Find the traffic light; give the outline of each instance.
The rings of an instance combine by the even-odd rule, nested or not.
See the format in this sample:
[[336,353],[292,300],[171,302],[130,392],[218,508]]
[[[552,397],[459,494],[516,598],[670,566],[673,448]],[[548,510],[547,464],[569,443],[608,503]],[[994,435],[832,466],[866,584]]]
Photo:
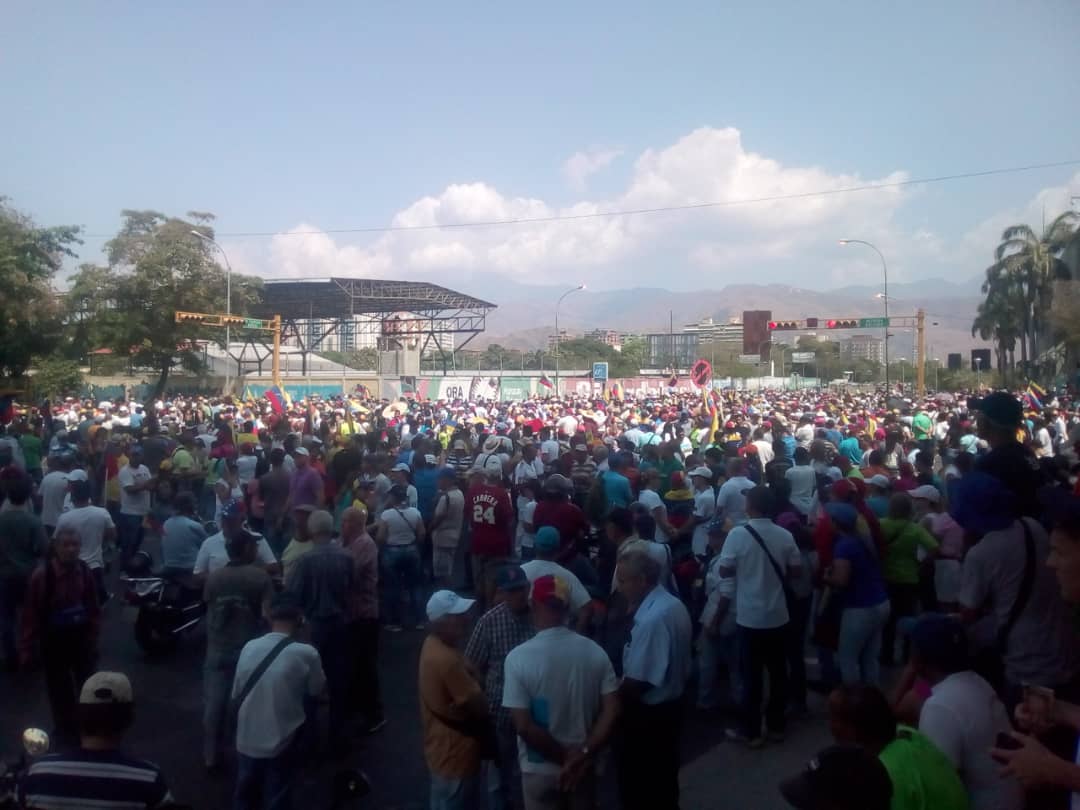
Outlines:
[[801,329],[800,321],[788,320],[786,321],[771,321],[767,324],[770,331],[786,331]]
[[203,317],[202,313],[186,312],[181,312],[177,311],[175,318],[176,322],[190,322],[201,321]]
[[226,315],[221,315],[221,325],[242,326],[246,319],[242,316]]
[[832,329],[854,329],[859,327],[859,319],[831,319],[827,321],[827,328]]
[[815,317],[809,317],[805,319],[805,324],[808,329],[818,328],[819,323],[819,319]]

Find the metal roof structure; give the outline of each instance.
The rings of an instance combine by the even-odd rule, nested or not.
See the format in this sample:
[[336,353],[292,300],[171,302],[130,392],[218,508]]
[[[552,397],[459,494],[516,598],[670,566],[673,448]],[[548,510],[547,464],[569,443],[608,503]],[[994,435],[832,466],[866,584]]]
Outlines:
[[482,315],[495,308],[493,304],[441,286],[424,282],[399,281],[358,278],[331,277],[322,279],[268,280],[264,282],[262,303],[253,308],[255,313],[264,316],[281,315],[284,320],[345,318],[365,314],[372,315],[406,312],[427,318],[442,317],[455,310]]
[[487,315],[496,305],[432,283],[359,278],[332,277],[328,278],[264,281],[261,303],[251,308],[256,317],[282,316],[282,338],[295,339],[304,353],[304,370],[307,366],[306,354],[319,350],[330,335],[338,333],[346,344],[352,342],[357,316],[381,319],[379,349],[392,350],[408,345],[423,352],[432,344],[439,353],[446,368],[448,357],[441,335],[466,335],[465,339],[456,345],[460,349],[485,329]]

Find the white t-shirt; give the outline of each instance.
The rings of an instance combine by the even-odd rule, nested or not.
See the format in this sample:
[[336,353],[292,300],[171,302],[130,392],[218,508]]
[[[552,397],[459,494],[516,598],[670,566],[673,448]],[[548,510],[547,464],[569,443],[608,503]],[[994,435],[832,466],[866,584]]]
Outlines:
[[706,627],[712,623],[719,606],[720,597],[726,597],[730,603],[720,623],[717,635],[728,636],[736,632],[737,618],[736,581],[734,577],[720,577],[721,557],[718,555],[711,560],[705,578],[706,603],[703,609],[700,619],[702,626]]
[[574,436],[578,427],[578,422],[576,418],[570,415],[566,415],[559,419],[556,424],[557,430],[561,435],[570,436]]
[[[503,706],[512,709],[529,709],[533,717],[563,746],[579,746],[584,743],[601,710],[603,696],[615,693],[618,685],[609,657],[599,645],[567,628],[558,627],[542,630],[534,637],[511,650],[504,662]],[[545,760],[539,753],[529,750],[523,739],[518,737],[519,764],[523,773],[559,774],[560,765]]]
[[[648,489],[643,489],[640,493],[637,501],[647,508],[650,515],[653,515],[655,509],[660,508],[665,518],[667,517],[667,509],[662,499],[656,491]],[[658,524],[653,538],[656,542],[666,544],[670,542],[670,538]]]
[[520,565],[530,583],[541,577],[548,575],[554,575],[565,581],[570,589],[570,607],[572,612],[577,612],[590,602],[591,598],[588,592],[575,574],[564,567],[553,561],[541,560],[536,559]]
[[464,513],[464,494],[459,488],[455,487],[437,496],[434,512],[435,517],[447,516],[432,533],[433,545],[443,548],[456,548],[460,539]]
[[1019,810],[1024,804],[1023,788],[1015,779],[1001,776],[997,765],[987,752],[996,745],[997,734],[1011,730],[1007,712],[990,685],[974,672],[964,671],[950,675],[934,686],[920,713],[919,728],[955,765],[969,795],[970,810]]
[[[306,719],[305,700],[316,697],[321,693],[325,684],[325,677],[319,654],[313,646],[305,643],[293,642],[282,649],[255,684],[239,709],[237,720],[236,746],[239,753],[249,757],[266,759],[280,754]],[[237,698],[246,686],[248,680],[265,657],[285,638],[284,634],[271,632],[248,642],[241,651],[232,688],[232,699]]]
[[746,522],[746,498],[743,492],[748,489],[752,489],[755,485],[750,479],[744,476],[736,476],[728,480],[721,486],[717,495],[716,511],[718,515],[722,515],[726,520],[730,520],[733,525],[739,525]]
[[791,486],[790,502],[797,508],[802,515],[807,516],[812,515],[817,503],[817,473],[811,465],[800,465],[792,467],[785,471],[785,478]]
[[58,519],[62,512],[65,498],[68,492],[68,472],[52,471],[44,476],[39,486],[39,490],[42,500],[42,511],[40,516],[43,526],[56,526]]
[[114,528],[114,523],[109,512],[105,508],[89,505],[84,507],[78,507],[62,514],[56,524],[56,530],[71,528],[79,534],[81,541],[80,559],[91,568],[104,568],[102,548],[105,535],[108,530]]
[[694,494],[694,517],[704,519],[695,526],[692,537],[692,550],[695,555],[703,556],[707,553],[708,537],[708,524],[716,512],[716,494],[711,486],[702,491]]
[[532,525],[537,504],[535,500],[529,501],[519,496],[518,501],[518,519],[516,531],[516,542],[517,550],[520,555],[521,548],[532,548],[535,540],[535,527],[533,531],[527,531],[525,527],[526,522]]
[[544,466],[542,461],[537,456],[531,463],[524,460],[518,462],[513,475],[513,484],[520,484],[529,480],[538,481],[543,477],[544,471]]
[[149,513],[151,497],[148,489],[134,494],[127,493],[126,487],[137,485],[150,480],[151,475],[146,465],[140,465],[137,469],[128,464],[119,470],[117,478],[121,489],[120,496],[120,514],[144,516]]
[[[221,531],[205,539],[200,547],[193,570],[194,574],[210,573],[224,567],[229,561],[224,535]],[[256,562],[262,565],[270,565],[277,562],[273,552],[264,537],[257,535],[258,539],[257,545]]]
[[734,569],[736,581],[736,609],[738,625],[752,629],[771,629],[785,625],[789,619],[784,591],[777,579],[777,574],[765,553],[746,527],[754,527],[785,576],[788,569],[802,564],[800,553],[791,533],[767,519],[756,518],[749,521],[746,525],[733,528],[726,538],[720,557],[722,567]]
[[540,454],[544,463],[549,465],[555,463],[559,456],[560,452],[560,446],[558,440],[550,439],[541,443],[540,448]]
[[241,455],[237,460],[237,475],[240,485],[246,485],[255,477],[258,459],[255,455]]
[[419,538],[418,531],[423,524],[423,519],[420,512],[415,508],[410,506],[403,509],[391,508],[384,510],[379,517],[387,527],[387,534],[386,545],[391,546],[408,546],[418,543]]

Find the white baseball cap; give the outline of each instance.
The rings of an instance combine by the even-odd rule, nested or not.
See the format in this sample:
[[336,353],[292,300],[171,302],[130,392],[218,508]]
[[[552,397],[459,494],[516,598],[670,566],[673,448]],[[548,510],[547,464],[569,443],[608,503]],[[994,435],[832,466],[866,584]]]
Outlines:
[[410,468],[408,464],[404,463],[396,463],[391,469],[392,472],[410,472]]
[[884,489],[891,489],[891,482],[889,478],[882,474],[878,474],[871,477],[866,483],[869,485]]
[[76,469],[69,472],[66,479],[69,483],[79,481],[88,481],[88,477],[86,471],[81,469]]
[[297,447],[293,452],[294,455],[305,456],[310,456],[308,449],[304,447]]
[[429,600],[426,607],[427,616],[430,621],[435,621],[448,615],[457,615],[464,614],[474,606],[475,600],[462,598],[452,591],[448,590],[441,590],[434,593]]
[[938,489],[931,485],[923,485],[913,489],[909,492],[909,496],[914,499],[925,500],[935,504],[939,503],[941,499],[941,495]]
[[701,466],[692,470],[688,473],[689,477],[701,477],[712,480],[713,475],[712,470],[705,466]]

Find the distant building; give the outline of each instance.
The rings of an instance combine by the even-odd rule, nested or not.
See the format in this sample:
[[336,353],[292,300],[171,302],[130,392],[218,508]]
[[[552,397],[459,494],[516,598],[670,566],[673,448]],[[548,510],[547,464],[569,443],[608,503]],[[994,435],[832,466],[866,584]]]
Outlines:
[[563,342],[573,339],[575,336],[571,334],[566,330],[560,329],[558,333],[548,335],[548,351],[554,351],[562,341]]
[[866,334],[856,334],[840,341],[841,358],[853,360],[864,360],[881,365],[884,360],[884,344],[882,338]]
[[678,368],[688,369],[699,357],[700,335],[696,333],[656,333],[644,335],[645,347],[644,367],[653,369]]
[[705,318],[695,323],[685,324],[682,328],[682,334],[695,334],[699,336],[701,342],[743,344],[743,324],[740,318],[730,318],[727,322],[719,323],[712,318]]
[[623,332],[609,329],[595,329],[585,333],[584,338],[597,341],[613,348],[617,351],[621,351],[622,347],[627,340],[637,336],[633,333]]

